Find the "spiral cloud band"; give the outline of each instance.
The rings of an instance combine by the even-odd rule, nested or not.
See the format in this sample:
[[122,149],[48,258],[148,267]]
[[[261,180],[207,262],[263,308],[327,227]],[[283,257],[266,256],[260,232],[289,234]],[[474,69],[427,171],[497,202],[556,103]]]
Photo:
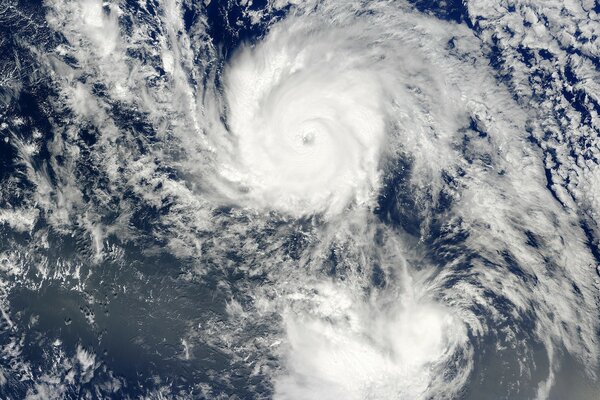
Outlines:
[[460,2],[307,0],[301,1],[46,0],[39,10],[13,0],[0,6],[0,45],[0,297],[0,394],[1,398],[356,399],[588,399],[600,393],[600,208],[597,64],[598,9],[588,1],[464,1]]
[[378,76],[357,60],[345,40],[332,33],[309,32],[303,27],[286,26],[271,32],[266,40],[253,48],[246,48],[233,59],[224,77],[225,93],[227,100],[227,121],[234,140],[234,164],[225,169],[226,176],[248,189],[248,197],[257,207],[278,210],[297,216],[318,212],[337,214],[350,204],[368,204],[379,184],[378,167],[379,155],[385,127],[385,117],[381,98],[384,92]]

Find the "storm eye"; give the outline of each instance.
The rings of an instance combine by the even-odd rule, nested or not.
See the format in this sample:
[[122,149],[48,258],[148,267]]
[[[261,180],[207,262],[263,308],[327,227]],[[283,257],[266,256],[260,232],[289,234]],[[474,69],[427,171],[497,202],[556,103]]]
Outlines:
[[312,131],[308,131],[308,132],[303,133],[301,137],[302,144],[306,146],[312,146],[315,142],[316,138],[316,134]]

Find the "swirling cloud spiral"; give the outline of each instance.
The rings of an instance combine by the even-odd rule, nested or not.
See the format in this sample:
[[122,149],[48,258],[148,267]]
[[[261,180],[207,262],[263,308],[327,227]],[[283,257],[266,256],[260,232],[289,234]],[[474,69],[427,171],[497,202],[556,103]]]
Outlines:
[[384,136],[386,114],[381,100],[385,92],[380,77],[352,52],[347,39],[332,32],[310,32],[304,27],[288,27],[273,30],[266,40],[254,47],[247,47],[234,57],[224,77],[225,93],[227,104],[227,122],[233,143],[231,159],[222,171],[224,176],[247,190],[246,198],[251,204],[262,209],[272,209],[296,216],[317,213],[334,216],[351,205],[369,205],[379,185],[379,157]]

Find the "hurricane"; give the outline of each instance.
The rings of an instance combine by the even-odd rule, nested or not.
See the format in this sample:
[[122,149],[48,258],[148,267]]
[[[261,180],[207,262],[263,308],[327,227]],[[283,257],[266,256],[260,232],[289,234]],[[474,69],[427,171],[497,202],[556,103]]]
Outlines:
[[[224,77],[227,124],[233,138],[230,167],[224,167],[223,174],[247,190],[256,207],[278,210],[292,215],[301,216],[316,212],[339,213],[350,203],[367,204],[378,183],[378,160],[385,129],[383,77],[365,65],[365,60],[353,60],[352,38],[339,31],[311,33],[311,28],[299,25],[271,32],[259,48],[245,50],[234,58]],[[337,65],[342,57],[346,58],[345,65]],[[305,35],[305,39],[301,41],[294,37]],[[322,40],[332,41],[323,47]]]
[[600,391],[600,104],[598,99],[600,10],[592,1],[428,1],[253,0],[228,1],[152,0],[46,0],[34,3],[6,0],[0,8],[0,395],[7,398],[48,399],[94,398],[165,399],[595,399]]

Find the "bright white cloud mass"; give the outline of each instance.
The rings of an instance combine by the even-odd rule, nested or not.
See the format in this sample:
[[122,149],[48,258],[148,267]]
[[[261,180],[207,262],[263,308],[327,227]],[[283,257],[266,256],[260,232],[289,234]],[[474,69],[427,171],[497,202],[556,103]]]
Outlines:
[[[0,136],[6,147],[0,194],[0,225],[6,244],[0,247],[2,330],[0,393],[31,398],[70,398],[78,393],[100,393],[132,398],[412,399],[547,398],[591,399],[600,388],[600,251],[599,8],[591,1],[466,1],[458,18],[422,1],[272,1],[260,6],[249,1],[230,2],[49,0],[36,12],[11,1],[0,7],[0,22],[24,28],[15,31],[17,60],[4,54],[0,77]],[[38,339],[43,361],[30,355],[34,332],[43,332],[48,342]],[[135,366],[136,377],[128,376],[123,365]],[[121,360],[129,342],[136,350]]]

